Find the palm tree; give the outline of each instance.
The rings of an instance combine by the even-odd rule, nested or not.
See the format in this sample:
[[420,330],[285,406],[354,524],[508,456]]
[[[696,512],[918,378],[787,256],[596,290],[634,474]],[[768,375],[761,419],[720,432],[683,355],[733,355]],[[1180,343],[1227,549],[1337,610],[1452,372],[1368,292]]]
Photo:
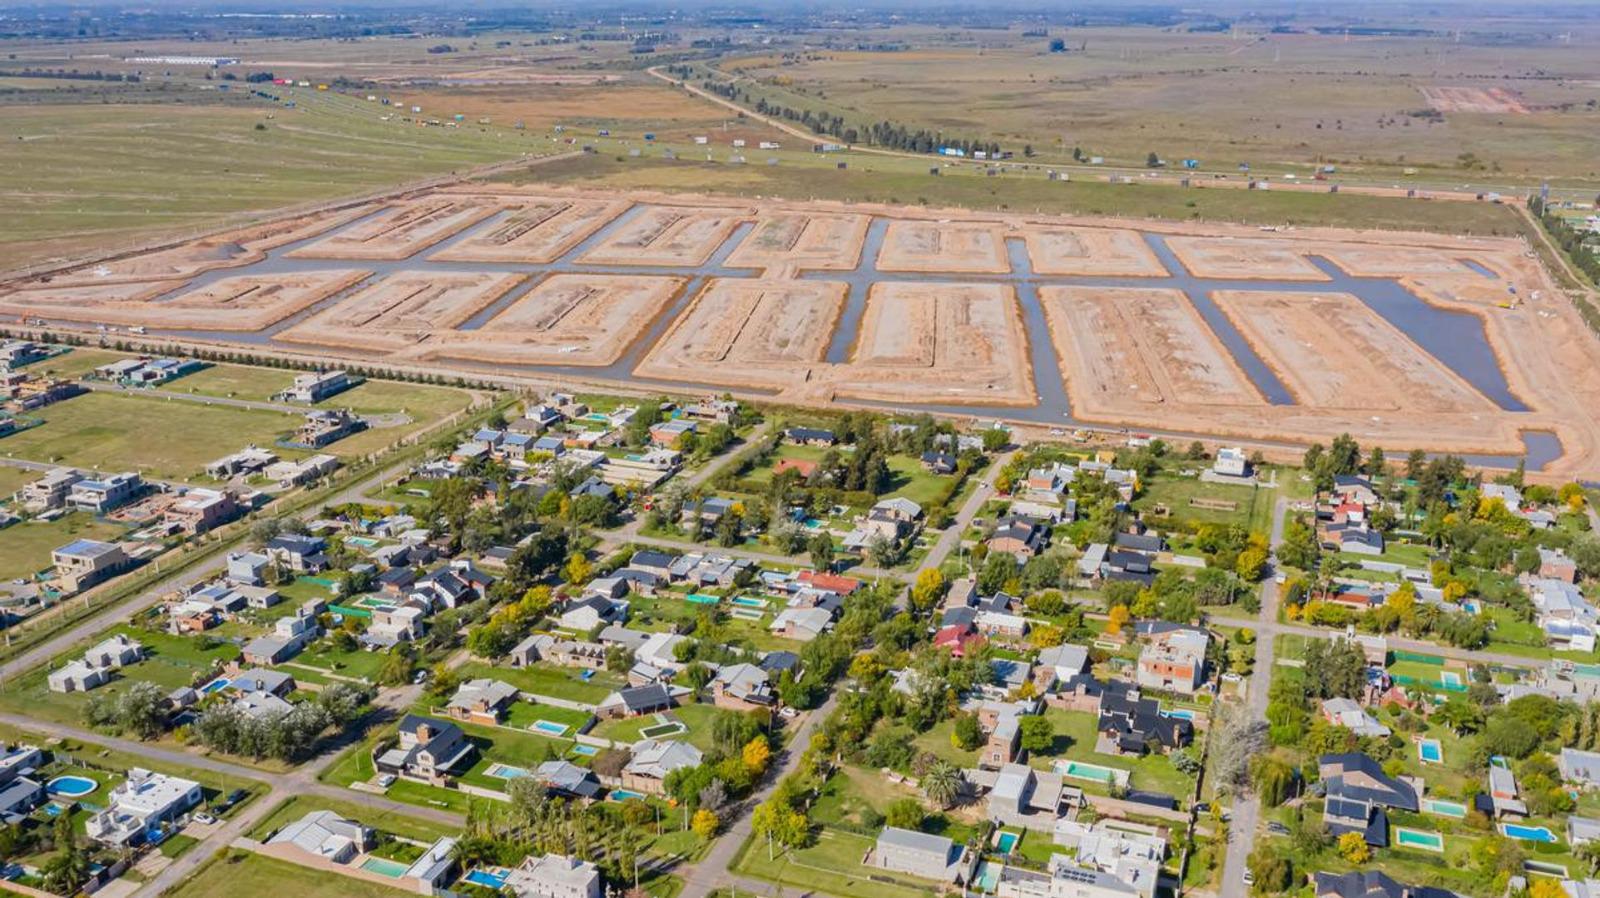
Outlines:
[[947,808],[954,804],[963,784],[963,776],[959,768],[947,761],[941,760],[934,764],[922,778],[921,785],[926,797],[940,808]]

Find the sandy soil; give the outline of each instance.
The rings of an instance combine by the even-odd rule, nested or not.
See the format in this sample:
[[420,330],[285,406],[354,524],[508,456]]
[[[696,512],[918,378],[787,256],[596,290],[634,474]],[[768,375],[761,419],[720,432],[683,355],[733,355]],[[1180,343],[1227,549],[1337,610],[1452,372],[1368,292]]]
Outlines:
[[1010,285],[888,282],[872,286],[850,362],[829,374],[838,395],[873,400],[934,403],[1030,404],[1036,400],[1027,338],[1018,301]]
[[478,198],[453,198],[443,195],[397,203],[355,226],[293,251],[289,255],[296,258],[398,260],[407,258],[497,213],[501,208],[498,204]]
[[585,254],[580,261],[589,264],[679,266],[703,265],[721,244],[725,242],[739,222],[753,214],[749,208],[676,206],[653,206],[641,211]]
[[1208,237],[1177,236],[1167,238],[1168,245],[1189,272],[1199,277],[1222,279],[1326,280],[1327,276],[1305,259],[1306,247],[1272,238]]
[[1285,294],[1247,291],[1219,291],[1213,298],[1301,404],[1312,407],[1440,413],[1468,411],[1496,412],[1489,400],[1349,293]]
[[1264,399],[1181,290],[1161,289],[1057,287],[1040,287],[1040,299],[1075,410],[1099,414],[1147,415],[1166,403],[1205,406],[1264,406]]
[[215,269],[244,266],[260,261],[269,250],[314,236],[372,212],[373,206],[362,206],[267,223],[197,240],[167,249],[86,266],[57,276],[32,279],[27,285],[77,286],[173,278],[187,278]]
[[1115,277],[1163,277],[1169,274],[1137,231],[1122,229],[1066,228],[1043,225],[1027,225],[1022,232],[1034,272],[1040,275],[1096,276]]
[[557,274],[549,276],[478,329],[436,332],[406,354],[425,359],[442,358],[517,364],[605,366],[616,362],[670,304],[684,284],[684,278]]
[[793,212],[783,212],[762,216],[726,262],[729,267],[767,269],[851,270],[858,266],[870,218],[860,215],[815,215]]
[[718,279],[711,282],[664,334],[636,369],[637,376],[701,383],[712,383],[778,389],[801,386],[813,376],[813,367],[822,363],[844,304],[846,285],[838,282],[750,279]]
[[147,306],[149,300],[183,286],[183,280],[133,282],[134,281],[76,286],[49,286],[0,294],[0,313],[80,321],[101,321],[93,314],[100,308],[123,306]]
[[1003,229],[997,225],[961,222],[916,221],[895,220],[888,225],[877,261],[878,268],[885,271],[907,271],[937,273],[979,273],[999,274],[1010,272]]
[[1480,251],[1462,253],[1459,257],[1428,248],[1363,244],[1331,244],[1318,252],[1352,276],[1398,278],[1421,274],[1470,275],[1481,277],[1461,261],[1467,257],[1494,270],[1493,262]]
[[552,199],[520,203],[503,219],[457,243],[432,255],[431,260],[547,264],[562,256],[627,209],[630,204],[624,201]]
[[1512,91],[1500,87],[1489,88],[1437,86],[1419,87],[1429,106],[1438,111],[1448,113],[1470,113],[1527,115],[1529,111],[1520,98]]
[[275,335],[275,340],[348,348],[391,351],[403,350],[436,332],[455,328],[526,279],[524,275],[499,272],[450,273],[430,272],[401,272],[385,278],[349,296],[332,306]]

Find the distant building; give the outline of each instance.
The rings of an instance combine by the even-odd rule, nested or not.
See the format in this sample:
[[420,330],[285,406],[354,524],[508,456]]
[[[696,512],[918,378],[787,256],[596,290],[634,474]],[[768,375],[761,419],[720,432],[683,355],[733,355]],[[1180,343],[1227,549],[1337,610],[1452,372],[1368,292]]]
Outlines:
[[344,370],[336,370],[324,372],[302,374],[296,376],[291,387],[273,396],[274,401],[314,404],[344,391],[356,385]]
[[79,510],[103,514],[127,504],[144,492],[146,485],[141,476],[134,472],[126,472],[95,479],[82,479],[72,484],[67,499],[67,504]]
[[1218,449],[1211,469],[1216,473],[1225,476],[1244,477],[1250,473],[1250,464],[1242,448],[1233,447]]

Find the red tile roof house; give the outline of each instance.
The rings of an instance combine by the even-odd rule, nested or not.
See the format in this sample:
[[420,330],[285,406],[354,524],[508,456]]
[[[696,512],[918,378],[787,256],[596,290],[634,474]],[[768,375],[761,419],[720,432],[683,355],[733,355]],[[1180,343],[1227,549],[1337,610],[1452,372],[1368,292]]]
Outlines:
[[809,570],[801,570],[797,576],[799,581],[813,587],[828,590],[846,596],[851,594],[863,584],[859,580],[834,574]]
[[933,642],[935,648],[948,648],[954,657],[961,658],[968,652],[983,645],[986,641],[984,636],[978,632],[972,623],[947,625],[936,633]]
[[798,472],[803,478],[810,478],[818,468],[818,461],[792,458],[785,458],[779,460],[774,467],[773,472],[775,476],[790,470]]

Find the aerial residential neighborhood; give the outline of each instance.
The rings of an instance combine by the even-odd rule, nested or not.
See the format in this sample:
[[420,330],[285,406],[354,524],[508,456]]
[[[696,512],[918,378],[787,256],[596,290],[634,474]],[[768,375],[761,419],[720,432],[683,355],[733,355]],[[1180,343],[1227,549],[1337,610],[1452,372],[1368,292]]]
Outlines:
[[1598,0],[1317,5],[1295,0],[1063,4],[366,3],[84,4],[0,2],[0,892],[37,898],[957,898],[1600,898],[1600,73]]

